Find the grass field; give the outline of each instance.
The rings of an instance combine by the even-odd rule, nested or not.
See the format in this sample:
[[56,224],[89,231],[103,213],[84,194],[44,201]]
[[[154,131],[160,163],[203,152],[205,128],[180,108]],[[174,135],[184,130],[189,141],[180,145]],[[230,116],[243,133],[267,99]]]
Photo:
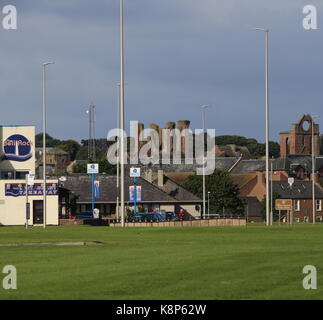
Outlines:
[[[105,246],[59,247],[55,246],[33,247],[0,247],[0,272],[5,265],[14,265],[17,269],[17,290],[4,290],[0,284],[0,299],[323,299],[323,225],[276,226],[269,228],[259,225],[244,227],[175,228],[132,228],[126,229],[84,226],[80,227],[65,227],[31,228],[26,231],[21,227],[0,227],[0,243],[64,241],[103,241]],[[314,265],[318,272],[318,290],[304,290],[302,284],[304,276],[301,271],[305,265]],[[0,273],[1,285],[4,274]]]

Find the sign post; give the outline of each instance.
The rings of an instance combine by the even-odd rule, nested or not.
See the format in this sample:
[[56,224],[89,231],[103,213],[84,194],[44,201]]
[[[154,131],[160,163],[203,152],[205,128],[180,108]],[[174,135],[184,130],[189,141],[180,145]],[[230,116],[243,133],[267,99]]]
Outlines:
[[[288,182],[290,186],[290,193],[292,199],[292,188],[295,181],[295,179],[293,178],[288,178]],[[289,222],[292,226],[293,222],[293,201],[291,200],[292,203],[290,211],[290,217]]]
[[137,192],[136,187],[137,189],[136,184],[136,179],[138,178],[134,177],[134,216],[136,219],[136,210],[137,212],[136,208],[137,196]]
[[289,212],[287,214],[288,222],[290,223],[291,218],[291,214],[293,207],[293,203],[292,199],[276,199],[275,205],[275,209],[279,211],[279,225],[280,223],[280,219],[281,211],[285,211]]
[[34,184],[35,174],[26,174],[26,185],[25,189],[26,195],[26,229],[28,229],[28,221],[30,218],[30,204],[28,200],[29,186],[33,186]]
[[137,178],[141,177],[140,176],[140,168],[130,168],[130,177],[132,177],[134,182],[134,216],[136,219],[137,211],[137,205],[136,207],[137,199],[137,187],[136,182],[137,184]]
[[28,221],[30,212],[30,208],[28,200],[28,174],[26,174],[26,188],[25,186],[26,190],[26,224],[25,228],[28,229]]
[[87,167],[87,172],[90,176],[91,174],[91,181],[92,199],[92,213],[94,213],[95,203],[95,190],[94,181],[95,177],[99,172],[99,165],[97,164],[88,164]]

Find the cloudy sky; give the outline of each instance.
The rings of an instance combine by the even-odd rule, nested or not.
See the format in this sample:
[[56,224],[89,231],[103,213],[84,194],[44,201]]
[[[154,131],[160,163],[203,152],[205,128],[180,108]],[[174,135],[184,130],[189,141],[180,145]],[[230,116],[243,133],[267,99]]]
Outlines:
[[[209,104],[210,108],[207,112],[207,127],[216,129],[216,135],[237,134],[264,140],[264,34],[251,30],[255,27],[270,27],[270,95],[271,139],[278,141],[280,131],[289,130],[291,123],[297,122],[303,113],[318,114],[322,125],[323,79],[323,33],[321,29],[309,31],[303,30],[303,6],[310,4],[317,6],[319,29],[323,20],[323,4],[321,0],[163,0],[125,0],[125,31],[126,121],[138,120],[147,124],[156,123],[163,127],[167,121],[191,120],[193,128],[201,128],[201,116],[200,105]],[[18,11],[18,30],[5,30],[0,27],[0,78],[1,124],[33,124],[37,126],[37,132],[41,132],[42,88],[42,61],[54,60],[56,64],[48,68],[48,131],[51,135],[61,139],[73,138],[79,140],[87,136],[87,117],[84,107],[93,102],[96,106],[96,137],[105,137],[109,129],[116,127],[117,116],[119,69],[119,0],[0,0],[0,6],[11,4],[16,6]]]

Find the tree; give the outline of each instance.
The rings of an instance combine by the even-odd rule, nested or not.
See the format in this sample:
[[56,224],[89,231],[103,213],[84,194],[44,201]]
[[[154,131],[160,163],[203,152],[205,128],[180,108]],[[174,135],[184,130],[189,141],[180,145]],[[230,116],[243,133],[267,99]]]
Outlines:
[[[102,160],[106,159],[107,153],[109,146],[113,144],[115,142],[111,141],[107,141],[106,139],[95,139],[95,149],[96,159],[98,160]],[[87,140],[83,139],[82,141],[81,139],[81,146],[76,155],[76,159],[79,160],[87,160],[88,158],[88,148],[89,140]]]
[[[259,143],[256,139],[243,137],[244,136],[230,135],[225,135],[221,136],[214,137],[214,141],[216,145],[224,146],[225,145],[234,144],[238,146],[243,146],[247,147],[252,157],[259,158],[265,156],[266,151],[265,146],[265,144]],[[270,141],[269,144],[269,153],[270,157],[278,158],[280,155],[280,145],[276,142]]]
[[[46,147],[56,147],[61,141],[57,139],[54,139],[53,137],[46,133],[45,138],[46,136]],[[39,148],[43,147],[43,133],[40,133],[35,136],[35,144],[37,148]]]
[[[223,214],[223,212],[227,214],[233,215],[244,214],[244,205],[242,201],[238,197],[239,191],[238,186],[234,184],[229,172],[223,169],[216,169],[212,175],[206,176],[206,193],[210,192],[209,196],[210,202],[210,214]],[[187,181],[184,183],[183,187],[197,196],[201,198],[203,197],[203,176],[199,175],[194,175],[189,177]]]
[[[273,219],[274,221],[278,220],[279,216],[279,211],[275,209],[275,206],[276,200],[281,198],[280,194],[274,191],[272,195],[272,199],[271,208],[273,208]],[[261,203],[261,208],[262,206],[261,213],[263,218],[265,219],[266,217],[266,195],[265,195]]]
[[66,140],[60,141],[60,142],[57,146],[57,148],[59,148],[63,150],[68,153],[69,153],[71,162],[72,161],[74,161],[76,157],[76,155],[81,147],[79,143],[77,141],[73,140],[69,139],[71,140]]
[[[115,165],[110,164],[107,160],[100,160],[96,162],[99,164],[99,171],[100,173],[109,174],[113,175],[117,173],[117,166]],[[87,166],[88,162],[86,161],[82,162],[80,162],[75,164],[73,167],[73,173],[87,173]]]

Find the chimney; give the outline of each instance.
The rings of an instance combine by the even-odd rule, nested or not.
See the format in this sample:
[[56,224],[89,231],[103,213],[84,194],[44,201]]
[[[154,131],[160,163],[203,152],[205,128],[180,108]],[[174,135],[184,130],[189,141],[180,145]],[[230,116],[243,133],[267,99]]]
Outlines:
[[143,174],[143,178],[150,183],[153,183],[153,174],[152,169],[148,169],[144,171]]
[[[314,176],[314,182],[317,183],[319,182],[319,178],[317,173],[315,171]],[[313,180],[313,174],[311,171],[310,178],[312,182]]]
[[260,184],[265,184],[265,180],[264,173],[261,171],[257,171],[257,183]]
[[163,187],[164,185],[164,175],[163,170],[158,170],[158,187]]

